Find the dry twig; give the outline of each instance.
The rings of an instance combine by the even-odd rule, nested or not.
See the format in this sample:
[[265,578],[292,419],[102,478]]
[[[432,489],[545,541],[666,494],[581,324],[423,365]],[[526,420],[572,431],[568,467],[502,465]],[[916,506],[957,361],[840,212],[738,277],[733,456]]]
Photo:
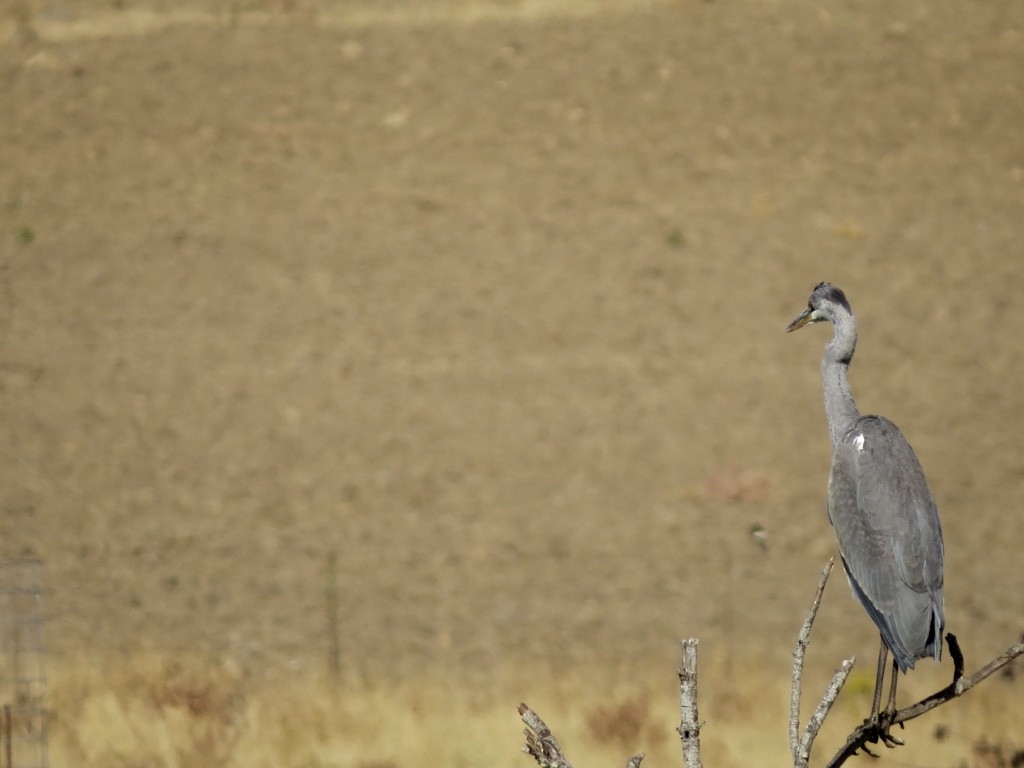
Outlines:
[[800,762],[801,739],[799,732],[799,723],[801,692],[801,681],[805,654],[810,641],[810,632],[817,613],[826,583],[834,564],[834,558],[831,558],[822,572],[811,608],[799,632],[797,644],[793,657],[789,735],[790,746],[795,766]]
[[699,720],[697,706],[697,651],[698,639],[690,638],[682,642],[683,659],[678,673],[680,684],[681,722],[677,730],[681,737],[684,762],[685,768],[702,768],[700,752],[700,732],[702,725]]
[[[527,742],[522,751],[532,756],[542,768],[572,768],[571,764],[563,755],[552,732],[540,717],[526,703],[521,703],[517,709],[523,721],[528,727],[523,731]],[[645,753],[638,753],[630,758],[625,768],[639,768],[642,761],[645,757]]]
[[795,768],[804,768],[808,765],[811,749],[819,731],[855,663],[855,657],[844,661],[833,677],[824,695],[801,736],[799,721],[803,665],[805,654],[810,641],[810,634],[821,600],[825,586],[834,564],[833,557],[822,571],[812,605],[798,635],[797,646],[793,655],[794,659],[792,675],[791,704],[789,729],[791,749]]
[[[806,768],[813,743],[839,694],[854,664],[854,658],[844,661],[833,677],[829,686],[801,734],[799,724],[799,715],[803,666],[812,628],[833,563],[831,560],[822,572],[813,603],[799,634],[794,656],[789,733],[791,750],[795,768]],[[964,660],[955,636],[947,633],[946,639],[954,666],[953,680],[948,686],[912,705],[896,712],[885,727],[903,723],[957,698],[1015,659],[1024,655],[1024,643],[1013,646],[969,677],[964,678]],[[699,720],[697,706],[697,639],[690,638],[682,643],[683,659],[679,670],[681,719],[678,729],[682,742],[685,768],[702,768],[699,736],[703,724]],[[526,745],[522,750],[532,756],[542,768],[573,768],[564,756],[553,734],[541,718],[527,704],[520,704],[518,710],[525,724]],[[878,741],[884,724],[866,721],[851,733],[845,744],[825,767],[837,768],[859,751],[868,752],[867,745]],[[625,768],[638,768],[645,755],[641,753],[630,758]]]
[[525,703],[521,703],[517,709],[527,728],[523,730],[526,738],[526,745],[522,750],[532,756],[542,768],[572,768],[571,763],[563,756],[555,738],[551,731],[541,718]]

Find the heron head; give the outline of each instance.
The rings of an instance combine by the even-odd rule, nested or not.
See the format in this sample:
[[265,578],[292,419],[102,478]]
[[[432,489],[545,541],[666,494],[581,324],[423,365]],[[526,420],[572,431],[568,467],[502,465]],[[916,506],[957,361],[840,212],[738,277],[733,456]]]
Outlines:
[[848,313],[852,313],[850,306],[842,290],[826,282],[821,282],[813,290],[809,298],[807,308],[786,327],[785,332],[791,332],[810,324],[825,321],[832,321],[835,317],[837,310],[841,309]]

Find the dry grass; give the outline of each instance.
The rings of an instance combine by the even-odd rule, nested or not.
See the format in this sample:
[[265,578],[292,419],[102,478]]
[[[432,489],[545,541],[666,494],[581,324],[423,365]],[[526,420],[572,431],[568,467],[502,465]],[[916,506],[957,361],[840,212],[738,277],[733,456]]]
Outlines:
[[27,0],[23,0],[0,14],[0,44],[19,39],[19,28],[30,27],[33,36],[53,43],[76,39],[151,34],[172,26],[223,24],[262,26],[299,21],[323,26],[349,29],[385,25],[466,24],[492,20],[530,20],[557,17],[579,18],[654,6],[665,0],[527,0],[443,0],[385,3],[373,2],[344,4],[340,7],[315,0],[239,0],[229,3],[198,0],[182,3],[172,9],[162,6],[147,8],[145,4],[112,8],[110,3],[80,4],[74,13],[37,12]]
[[[530,760],[519,752],[522,740],[515,708],[520,699],[528,701],[550,723],[575,765],[616,765],[635,751],[646,751],[650,767],[680,765],[679,746],[674,731],[678,716],[673,670],[608,670],[599,665],[562,671],[536,668],[505,673],[484,687],[468,685],[436,673],[398,684],[349,683],[336,692],[310,674],[248,675],[230,661],[218,664],[149,654],[118,661],[63,660],[51,666],[51,697],[55,717],[50,738],[55,765],[104,766],[199,766],[389,768],[444,766],[528,766]],[[728,664],[705,652],[701,698],[705,763],[715,767],[787,764],[785,674],[768,677],[763,669]],[[1020,696],[1012,681],[994,678],[969,698],[914,724],[903,734],[911,745],[888,757],[891,765],[950,766],[1011,766],[1020,755]],[[832,726],[823,738],[819,760],[867,708],[867,693],[855,691],[840,700]],[[720,686],[729,676],[737,681],[733,689]]]

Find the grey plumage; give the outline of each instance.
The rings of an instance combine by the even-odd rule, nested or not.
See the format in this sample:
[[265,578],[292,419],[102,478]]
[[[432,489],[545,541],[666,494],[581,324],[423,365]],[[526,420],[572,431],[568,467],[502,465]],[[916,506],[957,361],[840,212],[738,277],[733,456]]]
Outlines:
[[830,321],[836,336],[827,344],[821,367],[829,431],[834,451],[828,490],[828,515],[836,533],[842,558],[853,591],[879,629],[883,641],[901,671],[913,668],[917,659],[928,657],[940,659],[944,622],[943,577],[944,548],[937,508],[917,457],[897,426],[880,416],[861,416],[851,396],[847,375],[858,337],[853,313],[842,291],[824,282],[813,290],[806,310],[789,325],[788,332],[810,323]]
[[886,419],[874,415],[857,419],[836,445],[828,490],[828,512],[839,542],[840,550],[853,590],[874,621],[902,672],[913,667],[916,660],[930,655],[937,660],[941,657],[941,635],[944,623],[942,583],[943,545],[936,507],[915,454],[896,426]]

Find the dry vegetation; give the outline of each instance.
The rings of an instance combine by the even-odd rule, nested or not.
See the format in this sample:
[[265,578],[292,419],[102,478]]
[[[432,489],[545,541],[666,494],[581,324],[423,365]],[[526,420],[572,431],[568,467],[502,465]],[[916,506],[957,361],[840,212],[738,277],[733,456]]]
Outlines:
[[[136,655],[127,661],[99,663],[85,658],[61,660],[52,667],[54,722],[51,747],[54,765],[111,766],[219,766],[243,768],[377,768],[485,766],[523,768],[531,763],[519,750],[521,741],[514,703],[526,695],[558,726],[561,743],[577,766],[616,765],[635,751],[646,751],[648,766],[680,766],[679,742],[674,730],[680,719],[671,671],[646,668],[616,669],[614,662],[561,670],[527,666],[469,689],[430,673],[403,683],[375,684],[353,680],[334,688],[306,673],[283,674],[272,681],[246,676],[229,663],[205,663],[176,656]],[[723,768],[786,764],[786,690],[772,670],[743,666],[708,653],[703,665],[704,765]],[[904,732],[909,745],[888,757],[892,765],[1019,768],[1024,752],[1024,741],[1010,734],[1019,733],[1019,690],[1006,675],[971,693],[969,699],[913,724]],[[824,752],[862,718],[871,693],[867,685],[843,695],[818,747]]]
[[[535,0],[135,2],[17,0],[0,10],[0,557],[33,553],[47,562],[53,766],[122,767],[412,768],[527,765],[515,705],[525,699],[550,721],[578,767],[615,765],[643,749],[652,768],[679,765],[674,642],[701,636],[704,761],[711,768],[785,765],[790,650],[815,574],[835,548],[822,508],[828,456],[816,366],[822,338],[783,339],[781,330],[818,280],[844,286],[864,321],[854,380],[861,407],[894,417],[918,449],[942,509],[948,550],[948,618],[972,666],[1017,638],[1023,617],[1024,349],[1024,177],[1019,106],[1024,100],[1024,4],[845,2]],[[883,758],[893,768],[1016,768],[1021,765],[1022,683],[1007,675],[907,728],[908,746]],[[835,744],[868,709],[876,637],[838,579],[827,595],[808,662],[807,698],[822,688],[838,660],[856,652],[861,660],[818,744]],[[342,681],[327,683],[326,574],[337,563]],[[900,689],[909,700],[946,684],[949,668],[923,663]]]

